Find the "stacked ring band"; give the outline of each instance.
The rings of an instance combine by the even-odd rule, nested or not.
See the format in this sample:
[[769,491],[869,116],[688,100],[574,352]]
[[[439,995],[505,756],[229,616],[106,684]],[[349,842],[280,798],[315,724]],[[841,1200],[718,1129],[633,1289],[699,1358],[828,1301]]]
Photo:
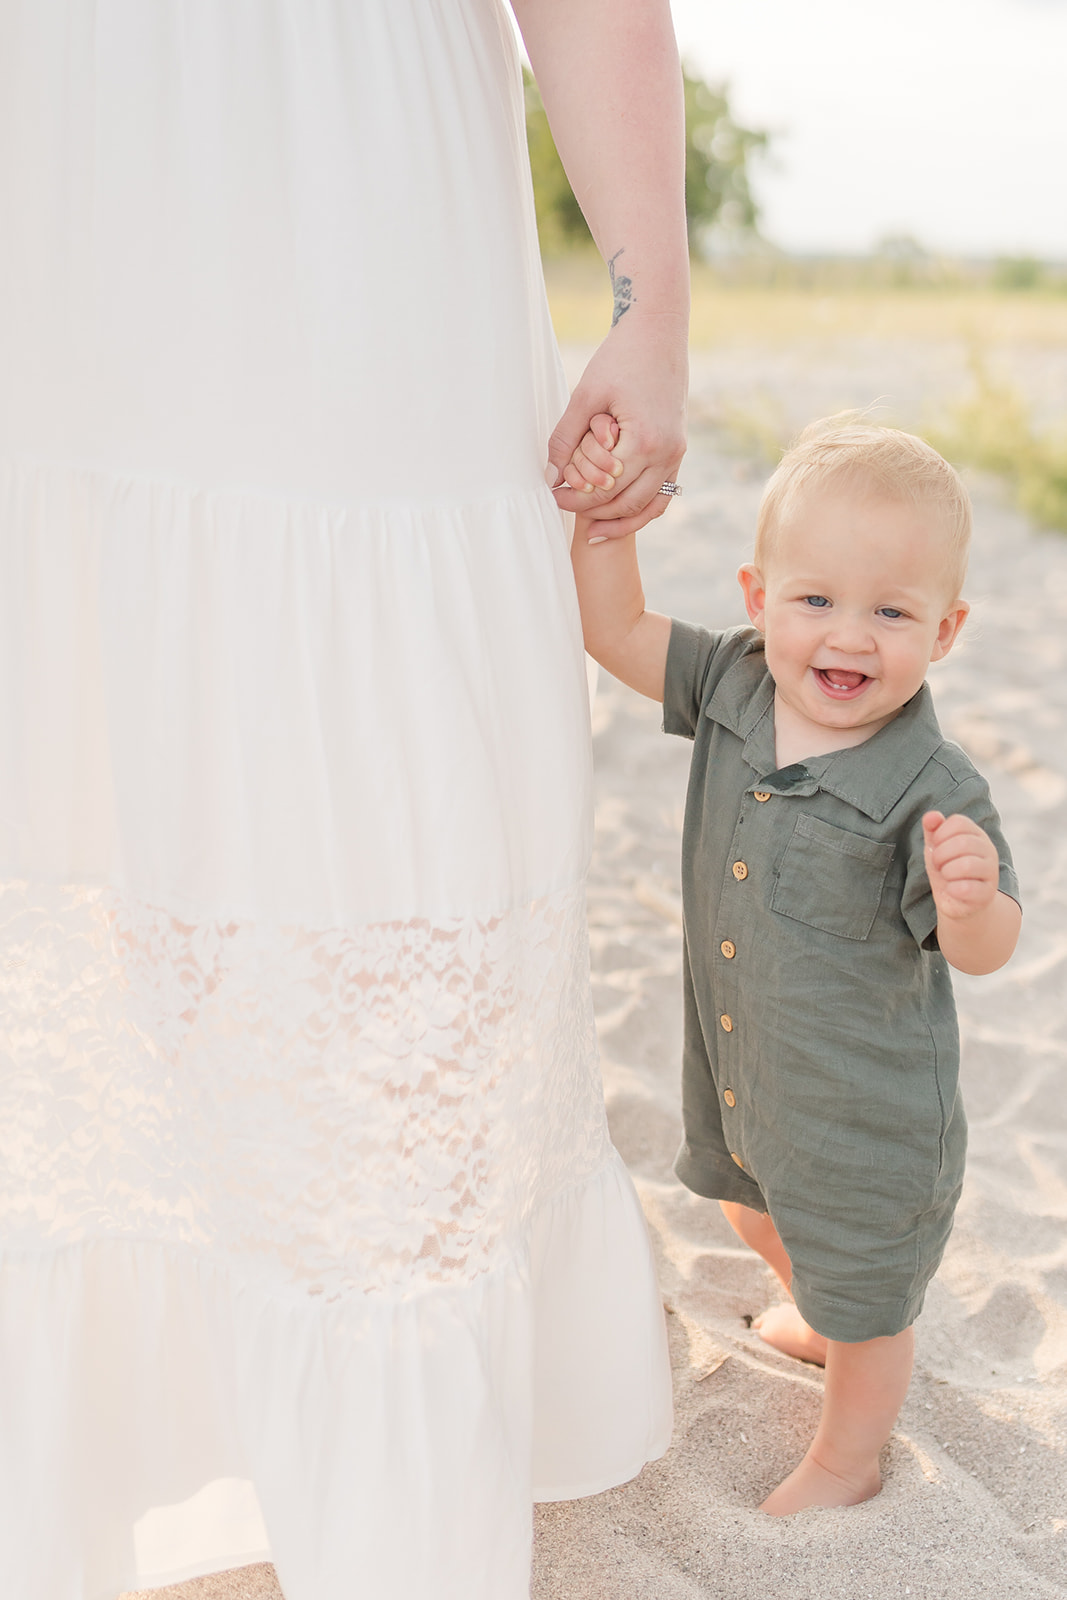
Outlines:
[[675,482],[669,480],[664,482],[658,492],[669,497],[681,495],[683,491],[680,485]]

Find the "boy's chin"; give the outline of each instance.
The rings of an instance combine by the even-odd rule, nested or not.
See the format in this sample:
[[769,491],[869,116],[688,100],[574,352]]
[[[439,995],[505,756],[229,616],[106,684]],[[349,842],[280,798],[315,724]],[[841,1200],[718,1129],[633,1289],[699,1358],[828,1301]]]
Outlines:
[[823,692],[817,683],[810,686],[804,697],[806,714],[812,719],[830,726],[844,726],[865,721],[879,714],[874,705],[876,697],[870,693],[870,679],[862,691],[848,698],[838,698]]

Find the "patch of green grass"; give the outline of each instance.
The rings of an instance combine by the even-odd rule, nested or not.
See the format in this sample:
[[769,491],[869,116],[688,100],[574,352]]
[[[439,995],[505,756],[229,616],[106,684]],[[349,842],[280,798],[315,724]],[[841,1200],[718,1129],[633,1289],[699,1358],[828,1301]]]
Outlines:
[[975,384],[971,393],[951,410],[945,424],[927,432],[932,442],[948,459],[1002,475],[1012,484],[1019,506],[1042,526],[1067,532],[1067,428],[1037,428],[1024,397],[1013,387],[992,375],[983,356],[977,351],[970,361]]
[[[944,288],[917,286],[905,289],[855,283],[842,274],[840,284],[832,275],[778,285],[731,283],[705,265],[694,263],[691,338],[694,348],[748,345],[764,347],[817,346],[858,338],[914,341],[979,340],[985,345],[1034,344],[1046,348],[1067,345],[1067,293],[995,291],[983,283]],[[607,271],[592,247],[544,259],[545,273],[553,319],[559,340],[579,344],[598,344],[610,326],[611,294]]]

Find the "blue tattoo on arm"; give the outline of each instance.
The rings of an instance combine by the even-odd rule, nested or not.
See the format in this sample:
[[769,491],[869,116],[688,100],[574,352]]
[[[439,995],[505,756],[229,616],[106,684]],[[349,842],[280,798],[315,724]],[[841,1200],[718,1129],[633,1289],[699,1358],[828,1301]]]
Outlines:
[[621,247],[607,263],[613,292],[613,311],[611,327],[614,327],[625,313],[629,311],[634,302],[632,278],[616,271],[616,262],[623,251]]

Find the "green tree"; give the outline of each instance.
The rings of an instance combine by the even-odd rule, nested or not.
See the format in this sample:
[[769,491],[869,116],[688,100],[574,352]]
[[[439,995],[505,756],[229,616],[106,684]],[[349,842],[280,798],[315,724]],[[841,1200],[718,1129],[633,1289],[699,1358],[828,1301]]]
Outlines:
[[569,248],[589,245],[591,237],[583,215],[569,183],[553,139],[537,85],[529,71],[524,69],[526,127],[533,183],[536,215],[542,250],[548,254],[557,254]]
[[[734,233],[755,233],[758,214],[749,183],[749,162],[768,147],[768,134],[740,126],[732,116],[726,87],[712,86],[686,71],[684,77],[686,124],[686,205],[691,244],[695,249],[711,229],[718,227]],[[560,161],[537,86],[529,72],[524,72],[526,121],[538,225],[543,249],[547,255],[590,244],[589,230]]]
[[713,86],[686,71],[683,75],[686,125],[686,207],[691,245],[695,245],[710,228],[720,228],[735,233],[755,233],[759,213],[750,188],[750,162],[768,149],[768,132],[741,127],[732,116],[726,85]]

